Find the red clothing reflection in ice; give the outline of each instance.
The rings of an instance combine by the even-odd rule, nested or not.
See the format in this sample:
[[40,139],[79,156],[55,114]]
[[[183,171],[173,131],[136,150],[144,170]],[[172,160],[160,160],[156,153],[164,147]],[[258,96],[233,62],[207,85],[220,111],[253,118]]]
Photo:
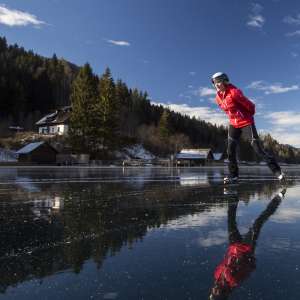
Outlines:
[[229,201],[228,206],[228,233],[229,245],[223,260],[216,268],[214,274],[214,285],[210,294],[209,299],[214,300],[228,299],[228,297],[234,288],[240,285],[245,279],[249,277],[252,272],[256,267],[255,262],[255,249],[257,240],[263,225],[276,210],[280,204],[286,190],[284,189],[272,199],[264,211],[260,214],[246,234],[240,234],[237,226],[236,217],[236,213],[239,201],[237,196]]
[[228,287],[233,288],[240,284],[244,279],[248,277],[251,272],[255,269],[255,265],[254,250],[252,246],[244,243],[235,243],[230,245],[228,249],[224,259],[217,267],[214,274],[215,281],[221,286],[228,285]]

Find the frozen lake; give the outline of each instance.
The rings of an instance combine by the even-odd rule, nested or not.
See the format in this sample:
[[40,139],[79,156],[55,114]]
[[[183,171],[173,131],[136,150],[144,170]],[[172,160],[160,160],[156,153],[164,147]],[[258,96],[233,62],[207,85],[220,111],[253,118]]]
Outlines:
[[155,168],[45,168],[39,167],[8,168],[0,167],[0,299],[181,299],[209,299],[210,295],[224,294],[226,299],[251,299],[294,300],[299,298],[300,290],[300,169],[295,168],[287,169],[288,179],[286,187],[280,185],[266,168],[242,168],[241,184],[225,189],[221,183],[224,173],[223,168],[191,168],[181,169]]

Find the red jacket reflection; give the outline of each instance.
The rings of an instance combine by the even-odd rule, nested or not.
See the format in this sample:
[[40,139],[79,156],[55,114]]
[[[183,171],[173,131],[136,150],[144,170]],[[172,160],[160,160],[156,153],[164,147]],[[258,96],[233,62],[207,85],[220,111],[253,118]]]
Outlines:
[[242,281],[248,277],[251,272],[255,269],[255,259],[253,255],[254,250],[252,246],[248,244],[244,243],[234,243],[229,246],[226,254],[224,259],[217,267],[214,274],[215,280],[220,287],[229,286],[227,287],[233,288],[239,285]]

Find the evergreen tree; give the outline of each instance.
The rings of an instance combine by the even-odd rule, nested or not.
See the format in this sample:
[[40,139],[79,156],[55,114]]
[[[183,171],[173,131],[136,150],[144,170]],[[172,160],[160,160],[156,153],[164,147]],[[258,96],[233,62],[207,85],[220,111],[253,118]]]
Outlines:
[[101,116],[101,123],[100,136],[102,141],[103,149],[111,149],[115,148],[118,143],[119,129],[118,127],[120,107],[119,106],[119,102],[116,96],[116,90],[114,82],[109,68],[107,68],[104,73],[99,80],[98,89],[98,101],[97,108]]
[[158,125],[159,129],[159,133],[162,140],[167,140],[169,137],[171,133],[170,124],[169,122],[170,114],[168,110],[164,110],[163,114],[162,114]]
[[97,137],[99,130],[99,124],[100,116],[94,113],[97,111],[96,105],[97,97],[97,78],[93,75],[92,70],[89,64],[85,64],[80,70],[78,75],[74,81],[72,86],[71,99],[72,110],[70,118],[70,128],[69,135],[71,144],[74,151],[79,152],[93,153],[97,151],[98,144],[97,143]]

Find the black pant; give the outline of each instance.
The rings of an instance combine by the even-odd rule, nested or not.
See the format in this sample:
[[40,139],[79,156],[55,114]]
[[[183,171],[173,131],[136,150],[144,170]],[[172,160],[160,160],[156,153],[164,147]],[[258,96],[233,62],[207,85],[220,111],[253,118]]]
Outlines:
[[258,239],[261,229],[264,223],[268,220],[270,216],[274,214],[281,202],[281,199],[279,195],[276,195],[270,202],[267,206],[265,210],[257,217],[253,224],[249,229],[247,233],[243,234],[240,233],[237,226],[236,215],[239,199],[237,198],[232,202],[228,203],[228,236],[230,244],[239,242],[240,243],[242,242],[251,245],[255,249],[257,239]]
[[267,153],[266,153],[258,136],[256,128],[254,124],[240,128],[236,128],[229,124],[228,137],[228,157],[229,163],[228,167],[230,175],[234,177],[238,177],[239,173],[236,155],[236,148],[239,142],[240,138],[242,134],[245,139],[251,142],[251,144],[257,155],[263,159],[267,164],[273,173],[277,175],[277,176],[281,173],[281,169],[274,157]]

